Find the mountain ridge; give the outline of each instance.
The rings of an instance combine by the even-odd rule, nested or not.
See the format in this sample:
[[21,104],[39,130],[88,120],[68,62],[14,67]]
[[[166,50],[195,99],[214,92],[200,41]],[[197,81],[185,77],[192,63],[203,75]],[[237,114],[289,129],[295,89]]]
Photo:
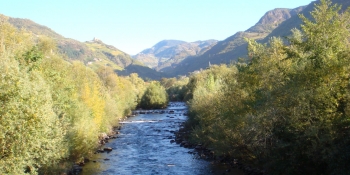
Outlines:
[[176,76],[183,74],[188,74],[194,71],[206,68],[210,62],[212,64],[229,64],[236,61],[241,57],[246,57],[247,53],[247,46],[245,38],[248,38],[257,40],[261,40],[265,38],[284,21],[297,14],[303,10],[306,6],[301,6],[293,9],[281,8],[276,8],[265,13],[256,24],[245,31],[240,31],[222,41],[218,41],[217,44],[212,47],[204,53],[198,56],[190,56],[185,59],[175,67],[166,71],[170,75]]

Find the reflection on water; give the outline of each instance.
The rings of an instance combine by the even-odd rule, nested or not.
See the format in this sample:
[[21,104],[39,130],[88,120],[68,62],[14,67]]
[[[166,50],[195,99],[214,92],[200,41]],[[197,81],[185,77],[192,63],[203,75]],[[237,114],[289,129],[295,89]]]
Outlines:
[[[122,123],[122,129],[121,129],[117,139],[111,141],[104,146],[113,148],[113,152],[96,154],[89,163],[86,164],[83,170],[83,175],[95,175],[100,174],[104,175],[115,174],[125,175],[144,174],[158,174],[162,175],[171,174],[189,174],[193,175],[208,174],[214,174],[212,173],[221,171],[212,170],[210,162],[200,159],[196,159],[194,155],[187,153],[191,150],[181,147],[174,143],[170,143],[170,140],[174,139],[174,135],[173,133],[179,129],[180,124],[186,120],[186,116],[182,115],[186,112],[186,108],[183,103],[171,103],[166,112],[162,111],[144,112],[147,114],[140,114],[134,117],[132,117]],[[169,114],[169,110],[173,110],[175,113]],[[232,172],[229,174],[236,174]]]

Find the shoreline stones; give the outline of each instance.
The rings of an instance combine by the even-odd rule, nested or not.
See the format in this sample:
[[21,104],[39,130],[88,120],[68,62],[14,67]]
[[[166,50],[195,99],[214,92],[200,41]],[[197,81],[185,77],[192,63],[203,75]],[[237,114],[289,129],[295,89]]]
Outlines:
[[111,152],[113,149],[110,147],[105,147],[103,150],[107,152]]
[[102,133],[99,137],[99,146],[97,150],[96,149],[95,154],[98,153],[102,153],[106,152],[108,153],[112,151],[114,149],[110,147],[108,147],[102,148],[103,145],[105,145],[105,143],[108,143],[110,139],[115,139],[119,137],[117,135],[121,134],[120,133],[121,126],[117,126],[119,127],[115,127],[113,131],[112,131],[107,135],[106,133]]

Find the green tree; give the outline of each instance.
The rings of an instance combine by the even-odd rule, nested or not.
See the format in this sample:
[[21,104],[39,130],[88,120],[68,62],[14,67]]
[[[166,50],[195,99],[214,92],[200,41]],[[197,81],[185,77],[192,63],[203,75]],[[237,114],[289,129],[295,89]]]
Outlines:
[[62,123],[52,109],[53,104],[50,92],[48,86],[37,71],[32,71],[29,73],[20,69],[17,62],[7,54],[2,54],[0,58],[1,66],[0,70],[2,77],[0,85],[0,104],[1,108],[0,113],[0,143],[1,147],[0,152],[1,157],[0,162],[0,174],[23,174],[25,171],[30,173],[35,174],[39,168],[49,166],[56,164],[63,158],[67,156],[64,140],[65,131],[62,126]]
[[[303,23],[301,32],[294,31],[295,36],[292,36],[290,47],[286,49],[288,55],[288,59],[292,61],[292,68],[288,75],[290,81],[287,82],[280,94],[285,96],[286,102],[278,110],[284,117],[276,123],[273,132],[275,137],[276,145],[272,150],[275,154],[275,163],[270,166],[276,173],[287,172],[291,174],[299,173],[316,174],[348,174],[350,170],[343,162],[349,162],[350,155],[342,156],[342,152],[349,152],[349,147],[344,145],[349,144],[349,140],[345,135],[350,133],[346,126],[349,126],[347,108],[349,101],[348,97],[349,71],[349,41],[350,17],[349,10],[339,14],[340,6],[336,5],[332,5],[331,1],[326,0],[322,0],[316,5],[314,10],[311,14],[314,19],[310,20],[302,16]],[[315,167],[311,170],[306,167]]]
[[141,101],[139,105],[141,108],[148,109],[154,109],[165,108],[167,105],[168,101],[167,94],[164,87],[159,84],[161,83],[157,82],[151,82],[148,86],[144,94],[141,99]]

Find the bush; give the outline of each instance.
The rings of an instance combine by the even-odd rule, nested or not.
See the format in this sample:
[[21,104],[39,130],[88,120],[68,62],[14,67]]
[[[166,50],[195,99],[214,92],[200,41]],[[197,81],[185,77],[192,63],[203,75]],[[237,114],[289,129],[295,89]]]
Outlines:
[[144,94],[141,99],[141,101],[139,107],[146,109],[157,109],[164,108],[167,106],[168,102],[167,94],[164,87],[159,84],[161,83],[157,82],[151,82],[149,86],[147,88]]

